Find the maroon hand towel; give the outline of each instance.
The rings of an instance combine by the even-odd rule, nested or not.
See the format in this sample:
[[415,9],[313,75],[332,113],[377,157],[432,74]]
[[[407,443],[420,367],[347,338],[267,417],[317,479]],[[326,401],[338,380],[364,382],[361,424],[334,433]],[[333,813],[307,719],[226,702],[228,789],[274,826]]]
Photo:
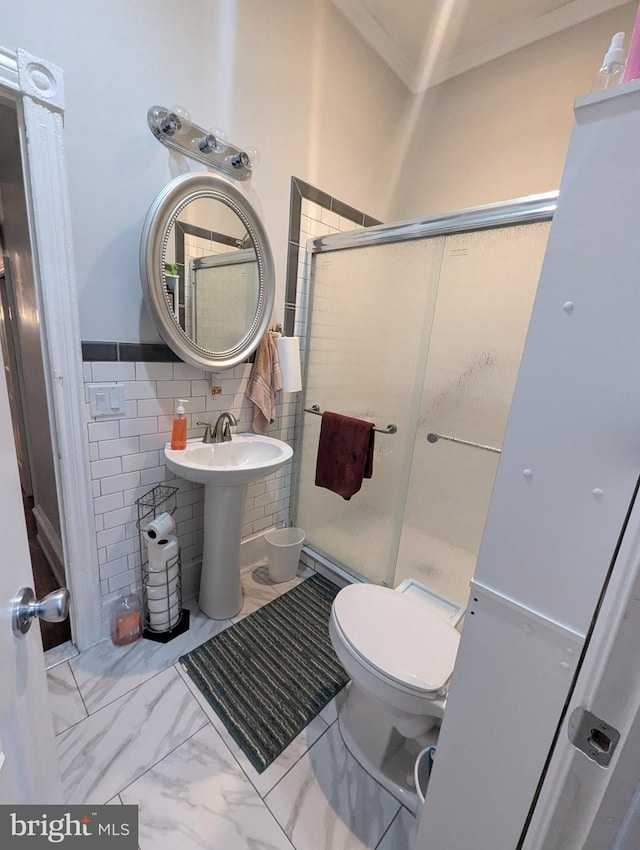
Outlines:
[[315,485],[333,491],[347,500],[360,490],[364,478],[371,478],[373,470],[374,434],[374,423],[325,411],[322,416],[317,459]]

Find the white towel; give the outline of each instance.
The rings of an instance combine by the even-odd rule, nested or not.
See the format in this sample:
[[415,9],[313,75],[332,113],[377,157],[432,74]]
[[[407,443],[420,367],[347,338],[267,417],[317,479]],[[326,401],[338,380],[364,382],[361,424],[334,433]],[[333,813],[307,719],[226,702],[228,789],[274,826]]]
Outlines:
[[262,433],[275,419],[275,413],[276,393],[282,389],[282,377],[278,355],[275,343],[271,332],[267,330],[258,346],[245,395],[254,405],[253,428],[255,432]]

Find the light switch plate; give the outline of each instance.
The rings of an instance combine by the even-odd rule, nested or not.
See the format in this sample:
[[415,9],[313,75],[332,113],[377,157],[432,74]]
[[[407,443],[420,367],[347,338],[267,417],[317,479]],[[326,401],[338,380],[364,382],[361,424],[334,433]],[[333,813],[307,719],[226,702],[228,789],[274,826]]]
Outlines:
[[101,384],[87,384],[88,390],[90,410],[91,416],[97,419],[109,418],[124,415],[125,411],[124,385],[120,383],[105,383]]

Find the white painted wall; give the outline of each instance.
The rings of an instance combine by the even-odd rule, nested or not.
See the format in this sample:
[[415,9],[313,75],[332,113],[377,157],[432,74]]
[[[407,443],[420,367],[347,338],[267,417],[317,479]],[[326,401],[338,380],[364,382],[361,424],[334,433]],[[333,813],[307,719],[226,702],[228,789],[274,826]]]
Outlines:
[[576,98],[589,92],[612,35],[621,30],[626,32],[625,45],[628,49],[638,3],[634,1],[598,17],[510,54],[440,85],[415,102],[413,111],[406,116],[409,144],[388,220],[408,219],[557,190],[559,185],[573,122],[572,106]]
[[327,0],[188,0],[109,0],[108,4],[94,0],[33,0],[22,4],[0,0],[4,44],[21,47],[58,63],[65,72],[66,141],[83,339],[156,342],[158,335],[143,305],[138,272],[138,243],[143,218],[156,193],[173,176],[198,164],[180,161],[154,140],[146,125],[146,111],[153,103],[185,105],[198,125],[222,125],[234,143],[259,147],[262,162],[252,182],[272,243],[278,281],[275,313],[281,318],[286,260],[290,179],[293,174],[381,220],[403,219],[557,188],[571,125],[571,106],[575,96],[587,91],[612,33],[624,27],[630,34],[635,2],[446,83],[423,99],[413,97]]
[[260,149],[262,163],[252,182],[272,241],[279,287],[277,304],[283,304],[291,175],[299,176],[375,216],[382,212],[390,151],[384,142],[386,132],[396,124],[409,97],[404,87],[325,0],[301,3],[294,0],[205,0],[152,0],[87,2],[36,0],[23,4],[0,0],[4,44],[12,49],[18,46],[61,65],[65,75],[66,122],[65,126],[82,338],[96,340],[157,341],[157,333],[143,306],[138,270],[138,249],[142,221],[154,197],[170,178],[186,168],[152,137],[146,122],[147,109],[154,104],[187,106],[195,122],[203,126],[223,125],[232,141]]

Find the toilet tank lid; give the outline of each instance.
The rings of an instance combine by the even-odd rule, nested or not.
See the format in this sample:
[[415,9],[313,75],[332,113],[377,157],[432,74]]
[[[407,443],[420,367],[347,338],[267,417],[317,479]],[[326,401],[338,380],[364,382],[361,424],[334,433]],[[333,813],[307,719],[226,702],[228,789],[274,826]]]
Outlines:
[[399,593],[389,588],[365,584],[347,586],[337,594],[333,604],[335,618],[343,635],[355,651],[383,674],[401,683],[422,691],[439,692],[445,687],[453,671],[460,636],[453,626],[436,616],[425,603],[418,598]]

